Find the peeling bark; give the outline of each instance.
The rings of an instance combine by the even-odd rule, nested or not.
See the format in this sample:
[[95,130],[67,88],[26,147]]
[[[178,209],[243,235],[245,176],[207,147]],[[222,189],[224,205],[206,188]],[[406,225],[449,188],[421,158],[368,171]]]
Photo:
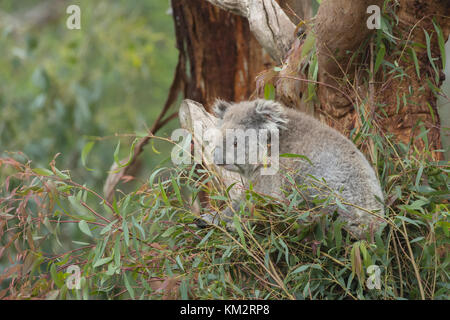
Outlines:
[[[185,85],[184,92],[184,97],[200,103],[209,111],[211,106],[218,97],[228,101],[238,101],[247,100],[254,92],[256,88],[255,78],[262,71],[272,66],[273,61],[252,34],[247,19],[219,8],[203,0],[191,0],[187,2],[183,0],[172,0],[172,6],[176,32],[177,46],[180,52],[180,57],[189,68],[184,70]],[[208,206],[208,199],[202,191],[199,195],[200,207]],[[239,1],[228,1],[239,5]]]
[[270,55],[273,59],[279,63],[283,61],[287,52],[295,38],[295,26],[288,17],[275,0],[206,0],[216,6],[242,16],[248,20],[251,31],[261,45]]
[[247,99],[251,96],[255,89],[255,79],[258,73],[272,65],[272,61],[270,57],[259,44],[251,32],[247,20],[210,4],[203,0],[192,0],[187,3],[181,0],[172,0],[172,5],[176,28],[177,46],[181,54],[181,58],[185,60],[190,69],[185,71],[186,85],[184,97],[200,102],[208,109],[215,99],[220,98],[231,101],[239,101]]

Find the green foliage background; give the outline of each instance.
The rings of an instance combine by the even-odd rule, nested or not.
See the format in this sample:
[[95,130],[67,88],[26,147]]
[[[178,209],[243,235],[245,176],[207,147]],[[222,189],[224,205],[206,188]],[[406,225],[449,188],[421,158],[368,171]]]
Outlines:
[[[62,154],[57,164],[70,170],[89,185],[101,186],[107,174],[118,139],[115,134],[132,134],[145,131],[155,120],[165,101],[175,68],[177,59],[172,17],[168,13],[169,1],[139,0],[107,0],[95,1],[71,1],[81,7],[82,30],[70,30],[65,26],[68,15],[63,14],[60,19],[41,28],[18,34],[6,26],[0,29],[0,155],[5,152],[22,151],[37,166],[47,166],[57,152]],[[40,1],[1,0],[0,9],[10,15],[20,17],[23,13],[37,5]],[[155,142],[155,147],[159,154],[148,148],[142,158],[147,169],[155,167],[164,157],[168,150],[168,145]],[[95,168],[95,172],[88,172],[81,164],[81,152],[87,141],[94,140],[100,138],[88,159],[88,167]],[[164,135],[178,124],[173,120],[160,135]],[[122,143],[129,144],[132,139],[124,137]]]
[[[104,201],[100,191],[112,160],[127,156],[130,142],[152,124],[165,101],[176,63],[172,17],[166,14],[169,2],[152,0],[73,1],[82,8],[82,31],[67,30],[64,17],[38,30],[17,34],[7,27],[0,27],[0,298],[19,299],[170,299],[449,299],[449,195],[448,162],[433,162],[429,149],[418,151],[413,148],[415,139],[426,139],[426,131],[414,137],[408,145],[393,143],[393,136],[371,133],[372,119],[362,119],[362,129],[350,138],[359,146],[367,141],[373,141],[374,160],[386,198],[386,227],[382,234],[371,235],[371,241],[354,241],[330,215],[321,218],[319,223],[305,226],[297,222],[315,213],[304,202],[299,190],[311,186],[295,186],[287,191],[288,202],[277,201],[249,191],[239,213],[234,216],[235,234],[220,226],[201,230],[193,223],[197,216],[196,201],[200,192],[208,193],[214,210],[219,211],[231,202],[227,194],[210,183],[215,177],[214,173],[196,166],[172,167],[168,160],[172,144],[158,137],[142,156],[147,172],[139,174],[144,181],[131,187],[111,202]],[[18,17],[39,1],[2,0],[0,10]],[[380,289],[372,290],[367,287],[368,267],[374,264],[381,268]],[[81,268],[80,290],[68,288],[71,264]],[[82,150],[92,140],[95,144],[87,159],[88,171],[82,164]],[[318,207],[342,203],[336,198],[331,197],[313,202]],[[166,136],[178,124],[174,120],[159,136]],[[121,155],[114,157],[118,139],[122,142]],[[55,162],[51,162],[57,152],[62,154]],[[386,39],[380,30],[378,40]]]

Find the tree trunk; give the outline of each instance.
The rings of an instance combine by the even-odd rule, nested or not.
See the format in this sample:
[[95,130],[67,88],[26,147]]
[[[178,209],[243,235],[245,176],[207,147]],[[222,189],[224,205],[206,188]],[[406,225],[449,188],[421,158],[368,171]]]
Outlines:
[[[353,61],[353,65],[349,65],[350,57],[364,41],[370,41],[370,31],[366,26],[367,16],[365,10],[369,4],[382,5],[383,1],[370,1],[362,0],[349,2],[345,0],[323,1],[317,16],[316,25],[319,66],[319,81],[330,86],[319,85],[318,93],[320,104],[317,111],[322,121],[346,134],[359,125],[359,117],[354,107],[356,94],[367,98],[367,115],[377,111],[380,117],[373,119],[377,124],[381,133],[393,134],[397,140],[407,144],[422,130],[418,123],[422,122],[425,130],[429,130],[427,137],[430,151],[441,149],[440,130],[440,122],[436,103],[437,99],[431,87],[439,88],[444,78],[441,72],[443,65],[440,58],[434,62],[440,75],[436,75],[428,56],[425,29],[431,37],[430,50],[432,58],[441,57],[436,31],[431,19],[436,19],[443,32],[443,38],[447,40],[450,30],[449,1],[409,0],[401,0],[395,9],[399,24],[392,32],[397,39],[397,45],[391,48],[392,53],[384,58],[393,65],[398,64],[398,72],[390,73],[389,69],[377,73],[377,77],[368,81],[371,85],[355,90],[355,86],[364,84],[361,78],[368,77],[354,72],[357,65],[365,65],[368,69],[371,59],[373,64],[378,52],[370,52],[370,44],[363,45],[363,50],[358,59]],[[420,79],[409,49],[413,43],[423,44],[413,47],[416,53]],[[424,139],[414,140],[415,146],[421,151],[425,146]],[[442,153],[433,153],[433,158],[442,160]],[[385,113],[383,117],[377,106],[382,106]],[[405,76],[398,76],[401,71]],[[428,79],[433,85],[428,85]]]
[[[440,87],[443,77],[434,71],[433,62],[438,70],[443,70],[437,35],[432,18],[441,26],[443,39],[447,39],[450,30],[449,9],[450,3],[446,0],[403,0],[387,2],[398,19],[391,32],[397,39],[395,44],[391,43],[384,60],[397,67],[395,72],[383,65],[373,78],[368,70],[373,69],[379,50],[374,44],[374,31],[367,28],[367,6],[375,4],[382,7],[384,0],[323,0],[313,25],[308,31],[315,36],[318,64],[317,95],[319,104],[314,104],[314,113],[319,119],[347,135],[355,128],[360,129],[362,116],[372,121],[376,130],[383,134],[393,134],[398,141],[408,144],[420,130],[427,130],[428,146],[430,150],[441,149],[440,122],[433,88]],[[184,65],[189,65],[185,79],[185,97],[202,103],[207,109],[216,98],[238,101],[255,97],[255,77],[262,71],[267,69],[268,78],[260,78],[259,88],[269,81],[276,85],[277,98],[289,107],[294,107],[307,111],[302,97],[307,89],[306,83],[310,83],[301,71],[303,42],[295,36],[296,25],[300,20],[292,11],[299,15],[304,13],[306,20],[311,12],[310,1],[279,0],[280,7],[274,0],[194,0],[188,1],[172,0],[178,45]],[[419,150],[426,146],[422,138],[413,142]],[[271,68],[273,64],[282,66],[282,71],[278,73]],[[428,51],[424,30],[431,36]],[[417,59],[412,59],[411,49],[412,45],[417,55]],[[441,153],[433,153],[434,159],[441,159]],[[262,47],[275,59],[271,60]],[[286,43],[290,43],[291,49],[287,49]],[[277,61],[281,56],[284,62]],[[417,126],[420,121],[424,127]]]
[[239,101],[248,99],[255,90],[255,79],[258,73],[270,67],[273,62],[270,57],[264,50],[251,33],[246,19],[221,9],[203,0],[172,0],[172,6],[176,29],[177,45],[185,67],[185,97],[201,103],[209,110],[210,105],[218,98],[230,101]]

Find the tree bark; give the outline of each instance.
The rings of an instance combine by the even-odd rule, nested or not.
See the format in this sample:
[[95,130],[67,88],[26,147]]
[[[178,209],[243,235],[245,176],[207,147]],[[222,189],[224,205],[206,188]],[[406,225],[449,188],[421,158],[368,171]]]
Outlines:
[[218,98],[230,101],[239,101],[247,99],[252,95],[256,88],[255,79],[258,73],[272,66],[273,61],[251,33],[248,22],[245,18],[233,14],[217,7],[204,0],[192,0],[187,2],[182,0],[172,0],[172,4],[177,40],[177,46],[180,52],[180,56],[185,66],[185,97],[201,103],[208,111],[211,104]]
[[[379,116],[374,120],[380,133],[393,134],[396,140],[407,144],[422,130],[418,124],[421,121],[428,132],[429,150],[441,150],[440,123],[436,105],[436,97],[426,79],[430,79],[435,87],[441,87],[443,76],[436,77],[428,55],[424,29],[433,36],[429,46],[433,59],[441,56],[434,26],[432,22],[433,17],[442,28],[444,39],[448,38],[450,25],[449,14],[450,3],[446,1],[410,0],[401,0],[396,11],[399,23],[393,32],[398,44],[390,49],[391,54],[384,58],[393,65],[397,64],[406,76],[399,77],[398,73],[378,72],[376,79],[368,79],[369,85],[359,88],[366,76],[355,72],[357,67],[362,65],[369,70],[370,60],[373,65],[377,53],[370,50],[370,30],[365,26],[368,15],[364,14],[370,4],[382,5],[383,1],[369,1],[363,0],[350,2],[343,0],[324,0],[321,5],[316,19],[316,30],[319,67],[319,81],[329,86],[319,85],[318,94],[320,103],[316,111],[321,120],[345,134],[349,133],[353,128],[360,126],[358,112],[354,106],[361,104],[356,95],[366,99],[367,115],[373,115],[376,110]],[[421,43],[423,47],[415,46],[421,78],[417,74],[414,63],[406,47],[414,43]],[[351,57],[365,40],[366,44],[358,58],[352,61]],[[424,139],[414,140],[414,144],[420,151],[425,148]],[[433,158],[442,160],[442,153],[433,152]],[[439,71],[444,69],[440,58],[436,63]],[[386,115],[382,114],[377,106],[382,106]],[[346,95],[351,96],[351,102]],[[410,40],[406,44],[405,39]]]
[[[387,116],[381,119],[380,124],[383,131],[394,135],[399,141],[406,143],[419,134],[421,129],[417,124],[421,120],[428,131],[429,150],[441,150],[440,123],[439,114],[437,110],[437,98],[426,81],[431,81],[436,88],[440,88],[445,78],[443,71],[443,64],[436,32],[432,21],[433,17],[442,29],[445,41],[447,41],[450,31],[450,2],[446,0],[431,1],[427,0],[416,1],[400,0],[397,14],[400,22],[395,35],[400,39],[410,39],[410,43],[421,43],[426,47],[414,46],[417,56],[420,73],[420,79],[415,69],[412,58],[400,59],[394,53],[385,59],[391,62],[397,61],[404,70],[408,77],[403,79],[390,76],[378,87],[377,102],[385,104]],[[430,51],[433,58],[439,58],[434,62],[439,73],[436,81],[435,72],[431,65],[426,48],[427,44],[424,29],[431,36]],[[424,139],[415,140],[415,146],[421,151],[425,146]],[[433,159],[443,160],[443,153],[433,152]],[[401,103],[397,110],[397,95],[401,98],[406,97],[406,103]],[[408,57],[409,53],[405,50],[401,55]],[[397,50],[404,50],[400,45]],[[450,63],[449,56],[446,63]]]
[[[430,150],[440,149],[439,117],[436,107],[436,98],[431,87],[440,87],[443,77],[436,77],[430,61],[430,54],[438,69],[442,70],[439,47],[432,18],[441,26],[444,39],[447,39],[450,30],[449,11],[450,2],[443,0],[399,0],[388,5],[398,4],[394,9],[398,18],[398,24],[394,26],[392,32],[397,39],[397,44],[392,45],[384,59],[402,70],[405,76],[399,77],[397,73],[381,68],[374,78],[366,71],[372,69],[377,53],[373,49],[373,31],[367,28],[367,6],[375,4],[382,7],[384,0],[323,0],[310,33],[314,33],[318,64],[318,85],[317,94],[319,102],[315,107],[314,113],[320,120],[337,129],[346,135],[352,130],[361,126],[361,112],[373,122],[380,134],[393,134],[398,141],[408,144],[418,132],[417,124],[421,121],[427,133]],[[281,0],[277,1],[285,11],[285,16],[274,0],[255,1],[251,0],[193,0],[188,3],[177,0],[173,0],[174,16],[176,20],[178,47],[189,61],[190,71],[187,77],[185,97],[199,102],[208,107],[215,98],[237,101],[254,97],[254,82],[256,75],[264,69],[268,70],[259,87],[270,80],[276,85],[277,99],[292,107],[307,111],[302,98],[309,80],[301,72],[303,43],[292,31],[299,20],[291,11],[305,14],[309,10],[299,1]],[[422,44],[415,47],[421,78],[417,74],[416,69],[406,47],[416,43]],[[284,59],[281,72],[277,75],[273,70],[271,61],[261,47],[262,45],[279,66],[279,57]],[[425,29],[431,37],[428,52],[424,33]],[[420,149],[425,148],[424,139],[413,142]],[[434,159],[441,159],[441,153],[433,153]],[[264,37],[268,27],[271,33],[270,37]],[[228,11],[214,7],[210,3],[214,4]],[[431,80],[433,85],[428,85],[427,79]],[[270,26],[275,20],[277,25]],[[287,15],[292,22],[286,20]],[[284,26],[285,32],[279,26]]]

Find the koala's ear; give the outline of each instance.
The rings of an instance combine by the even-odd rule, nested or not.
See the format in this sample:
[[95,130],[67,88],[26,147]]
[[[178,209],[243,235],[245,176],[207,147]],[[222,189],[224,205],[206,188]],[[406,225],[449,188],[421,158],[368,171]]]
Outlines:
[[285,108],[279,103],[274,101],[268,100],[264,100],[260,99],[255,101],[256,105],[255,111],[257,115],[261,118],[261,120],[268,129],[286,129],[285,124],[287,124],[288,120],[287,114]]
[[223,117],[226,111],[231,105],[231,104],[225,101],[218,99],[217,99],[214,104],[212,108],[212,110],[216,117],[223,119]]

